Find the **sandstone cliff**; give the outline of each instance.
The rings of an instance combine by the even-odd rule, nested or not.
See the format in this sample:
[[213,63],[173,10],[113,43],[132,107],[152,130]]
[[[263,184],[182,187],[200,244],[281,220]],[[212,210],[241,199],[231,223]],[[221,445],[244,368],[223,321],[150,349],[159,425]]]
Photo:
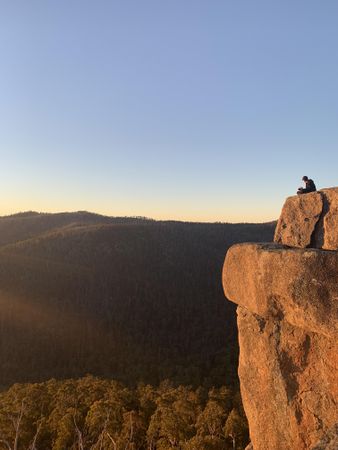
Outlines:
[[226,297],[238,305],[238,320],[240,351],[239,375],[244,406],[249,421],[250,435],[254,450],[301,450],[338,448],[337,428],[338,418],[338,384],[337,379],[338,355],[338,188],[288,198],[276,228],[275,243],[267,244],[243,244],[234,246],[227,252],[223,272],[223,284]]

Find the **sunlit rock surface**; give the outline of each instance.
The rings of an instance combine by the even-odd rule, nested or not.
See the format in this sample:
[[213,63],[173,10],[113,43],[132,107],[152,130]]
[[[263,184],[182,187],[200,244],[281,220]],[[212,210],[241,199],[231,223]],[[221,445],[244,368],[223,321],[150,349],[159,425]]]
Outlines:
[[[327,189],[324,201],[321,193],[308,194],[287,200],[276,230],[277,239],[299,248],[291,248],[278,244],[244,244],[233,246],[227,253],[223,270],[223,284],[226,297],[238,305],[238,318],[240,353],[239,375],[244,406],[249,422],[251,442],[254,450],[287,450],[332,449],[337,441],[338,403],[338,252],[314,248],[300,248],[314,245],[323,248],[336,247],[338,227],[337,218],[337,189]],[[288,235],[279,234],[283,223],[288,223]],[[284,212],[297,207],[301,210],[292,214]],[[300,227],[304,217],[308,218],[303,228]],[[325,206],[325,214],[319,209]]]
[[274,242],[294,247],[304,248],[308,247],[334,250],[338,250],[338,188],[331,188],[312,193],[299,195],[287,198],[282,210],[276,229]]
[[277,244],[240,244],[234,246],[228,251],[223,271],[223,284],[226,297],[235,303],[262,317],[288,321],[292,325],[300,327],[307,331],[316,332],[331,337],[338,334],[338,281],[338,252],[326,251],[315,249],[296,249],[286,248]]

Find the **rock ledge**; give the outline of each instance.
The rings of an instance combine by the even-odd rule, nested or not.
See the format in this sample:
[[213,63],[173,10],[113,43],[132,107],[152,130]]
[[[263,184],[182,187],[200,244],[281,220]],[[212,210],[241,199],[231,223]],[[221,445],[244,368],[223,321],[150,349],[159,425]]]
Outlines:
[[338,250],[338,188],[287,198],[275,232],[275,243],[263,244],[242,244],[233,246],[227,253],[223,269],[223,286],[226,297],[237,304],[240,352],[239,373],[243,402],[249,423],[251,443],[254,450],[317,450],[337,448],[338,398]]
[[281,215],[276,228],[274,241],[289,246],[303,248],[308,247],[332,250],[338,250],[338,188],[331,188],[307,194],[298,195],[287,198],[282,210]]

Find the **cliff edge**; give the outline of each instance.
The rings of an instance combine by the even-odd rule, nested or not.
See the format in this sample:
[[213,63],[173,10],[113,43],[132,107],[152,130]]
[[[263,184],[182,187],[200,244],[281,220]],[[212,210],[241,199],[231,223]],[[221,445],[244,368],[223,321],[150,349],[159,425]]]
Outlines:
[[243,402],[249,423],[251,441],[254,450],[310,450],[338,448],[337,424],[338,420],[338,384],[337,379],[338,355],[338,187],[313,193],[287,198],[276,228],[275,243],[265,244],[242,244],[231,247],[226,256],[223,271],[223,286],[226,297],[237,304],[240,352],[239,373]]

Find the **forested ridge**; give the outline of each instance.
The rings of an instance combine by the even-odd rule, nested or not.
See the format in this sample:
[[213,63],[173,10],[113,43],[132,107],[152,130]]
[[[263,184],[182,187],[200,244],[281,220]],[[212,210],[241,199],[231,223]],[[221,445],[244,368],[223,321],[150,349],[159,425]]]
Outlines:
[[[158,221],[142,218],[111,218],[85,212],[54,214],[27,213],[0,218],[0,383],[3,389],[0,400],[0,434],[4,447],[14,449],[15,433],[12,422],[22,416],[20,442],[16,449],[169,449],[217,449],[234,447],[240,449],[246,440],[246,427],[238,393],[237,366],[238,349],[235,307],[225,300],[221,284],[221,271],[226,251],[233,243],[251,241],[271,241],[275,224],[213,224]],[[143,389],[152,391],[151,414],[142,410]],[[117,395],[116,390],[127,393],[123,405],[110,407],[109,399]],[[209,413],[219,417],[216,424],[202,425]],[[119,416],[118,424],[112,425],[106,416],[107,410]],[[238,424],[237,437],[229,435],[229,422]],[[227,402],[215,398],[222,392],[226,392]],[[133,439],[130,438],[130,419],[133,424]],[[10,384],[27,382],[40,384],[17,384],[9,388]],[[182,434],[172,437],[170,429]],[[80,378],[88,374],[101,378]]]
[[271,241],[274,224],[206,224],[175,222],[159,222],[137,218],[132,219],[112,218],[81,212],[82,213],[46,214],[27,213],[0,219],[0,288],[1,292],[0,341],[0,384],[7,385],[14,382],[43,381],[52,377],[78,377],[89,373],[100,376],[115,378],[128,384],[142,382],[155,384],[168,378],[177,383],[209,386],[236,383],[237,334],[234,305],[225,301],[221,285],[221,269],[227,248],[237,241]]

